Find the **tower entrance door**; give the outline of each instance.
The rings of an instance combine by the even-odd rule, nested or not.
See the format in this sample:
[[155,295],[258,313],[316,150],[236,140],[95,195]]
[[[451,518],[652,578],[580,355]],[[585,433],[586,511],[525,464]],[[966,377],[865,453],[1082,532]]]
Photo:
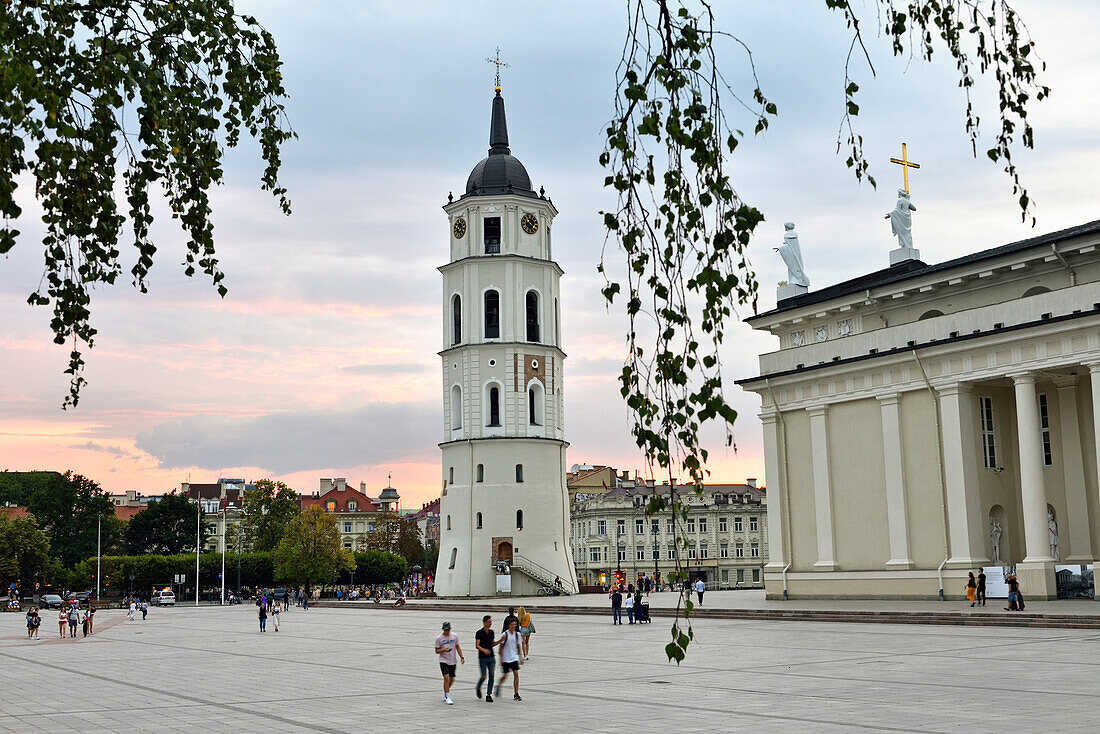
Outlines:
[[507,562],[510,566],[513,562],[513,557],[514,547],[511,537],[493,537],[493,563],[502,561]]

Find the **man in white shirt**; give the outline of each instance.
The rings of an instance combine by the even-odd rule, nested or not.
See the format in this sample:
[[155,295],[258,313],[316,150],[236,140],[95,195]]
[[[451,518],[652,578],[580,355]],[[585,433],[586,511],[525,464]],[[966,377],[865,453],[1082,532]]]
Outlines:
[[701,605],[703,601],[703,596],[706,588],[703,579],[698,579],[695,585],[695,589],[697,593],[698,597],[698,603]]
[[453,705],[453,701],[449,695],[449,691],[454,681],[459,657],[464,665],[464,658],[457,636],[451,633],[451,622],[443,622],[442,627],[442,634],[435,639],[435,651],[439,658],[439,663],[443,678],[443,702],[449,705]]
[[501,654],[502,676],[496,687],[499,693],[507,676],[511,672],[513,676],[514,690],[514,700],[518,701],[522,700],[519,693],[519,669],[521,664],[519,652],[520,648],[520,636],[518,632],[518,620],[513,617],[509,621],[506,629],[502,636],[500,643],[501,647]]

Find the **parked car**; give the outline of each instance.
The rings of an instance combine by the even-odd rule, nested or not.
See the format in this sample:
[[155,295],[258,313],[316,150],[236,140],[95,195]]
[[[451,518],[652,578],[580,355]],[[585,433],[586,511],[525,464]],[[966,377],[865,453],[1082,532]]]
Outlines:
[[284,587],[278,587],[273,589],[272,594],[272,598],[277,601],[281,601],[285,596],[288,590]]
[[67,597],[70,602],[74,600],[82,604],[86,604],[92,600],[92,592],[88,591],[71,592]]
[[175,593],[169,590],[163,591],[156,591],[152,594],[151,603],[155,606],[162,606],[169,605],[174,606],[176,599],[174,594]]
[[54,594],[41,595],[39,606],[48,609],[59,609],[64,605],[64,601],[60,595]]

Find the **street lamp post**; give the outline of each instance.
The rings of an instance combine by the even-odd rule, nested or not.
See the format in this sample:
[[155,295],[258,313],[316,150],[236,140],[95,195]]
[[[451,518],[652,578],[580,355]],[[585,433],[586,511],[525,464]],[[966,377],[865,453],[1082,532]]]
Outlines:
[[223,505],[222,510],[222,537],[221,560],[221,605],[225,605],[225,556],[227,548],[226,543],[227,518],[226,514],[227,510],[227,505]]
[[101,525],[102,513],[100,512],[97,517],[97,560],[96,583],[96,601],[100,602],[100,585],[101,581],[100,577],[101,569]]
[[199,594],[200,582],[199,584],[201,543],[202,543],[201,532],[202,504],[201,493],[197,492],[196,503],[197,510],[196,521],[196,563],[195,586],[195,607],[199,606]]

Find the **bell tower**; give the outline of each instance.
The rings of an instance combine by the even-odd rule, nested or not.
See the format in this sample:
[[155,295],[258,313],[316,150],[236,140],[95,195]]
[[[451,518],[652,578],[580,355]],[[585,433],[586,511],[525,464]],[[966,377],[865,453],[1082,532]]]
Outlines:
[[488,155],[473,168],[462,196],[443,207],[449,221],[450,261],[439,269],[443,276],[444,338],[442,357],[444,423],[441,447],[444,487],[440,510],[440,553],[436,574],[436,593],[445,597],[497,595],[497,564],[508,563],[512,595],[533,594],[540,586],[559,584],[569,594],[578,588],[568,544],[568,496],[565,479],[563,368],[560,327],[559,284],[563,271],[551,258],[551,228],[557,210],[549,199],[533,190],[526,168],[510,151],[503,96],[498,85],[492,105]]

